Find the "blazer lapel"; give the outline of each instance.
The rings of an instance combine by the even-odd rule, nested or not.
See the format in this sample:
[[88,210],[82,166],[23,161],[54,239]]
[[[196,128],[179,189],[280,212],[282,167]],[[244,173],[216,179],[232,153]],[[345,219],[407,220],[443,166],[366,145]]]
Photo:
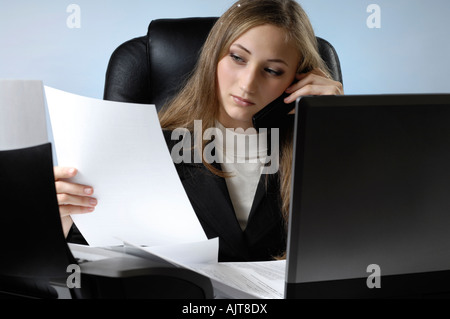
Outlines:
[[280,207],[278,207],[279,203],[279,189],[274,185],[277,185],[278,174],[267,175],[263,174],[260,179],[249,216],[247,225],[246,232],[258,237],[270,230],[272,226],[280,223]]
[[[202,225],[208,238],[220,237],[222,243],[229,247],[237,255],[241,255],[244,259],[247,254],[245,250],[246,246],[244,240],[243,233],[239,225],[228,191],[226,183],[224,179],[213,174],[205,167],[199,164],[182,164],[181,173],[180,175],[187,194]],[[220,169],[219,165],[215,167]]]

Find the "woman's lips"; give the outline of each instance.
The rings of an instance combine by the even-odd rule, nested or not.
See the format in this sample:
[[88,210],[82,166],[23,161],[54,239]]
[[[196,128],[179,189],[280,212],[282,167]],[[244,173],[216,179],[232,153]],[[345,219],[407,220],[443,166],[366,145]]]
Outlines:
[[243,98],[242,98],[238,96],[232,95],[232,97],[235,103],[238,105],[246,107],[251,106],[256,104],[251,101]]

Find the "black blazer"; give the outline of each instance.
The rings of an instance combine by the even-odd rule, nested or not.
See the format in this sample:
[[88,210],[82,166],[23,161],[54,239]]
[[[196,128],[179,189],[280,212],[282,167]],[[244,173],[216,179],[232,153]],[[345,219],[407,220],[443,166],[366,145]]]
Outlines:
[[[262,175],[258,186],[249,217],[246,229],[242,231],[236,216],[228,191],[225,179],[217,176],[210,172],[203,164],[189,163],[175,164],[178,173],[188,197],[208,239],[219,237],[219,261],[259,261],[270,260],[283,254],[286,248],[287,231],[281,213],[281,204],[278,178],[278,174]],[[67,240],[74,243],[87,244],[87,243],[74,224]],[[170,152],[179,141],[171,141],[171,131],[163,131]],[[220,170],[220,164],[214,163],[215,167]]]
[[[219,261],[257,261],[270,260],[284,253],[286,246],[286,229],[281,213],[281,204],[278,178],[278,174],[262,175],[257,190],[252,206],[246,229],[242,231],[236,216],[228,191],[225,179],[217,176],[210,172],[203,164],[191,163],[180,163],[175,165],[188,197],[199,220],[208,238],[219,237]],[[170,137],[171,131],[163,131],[169,150],[180,141],[172,141]],[[213,163],[216,168],[220,170],[220,164]]]

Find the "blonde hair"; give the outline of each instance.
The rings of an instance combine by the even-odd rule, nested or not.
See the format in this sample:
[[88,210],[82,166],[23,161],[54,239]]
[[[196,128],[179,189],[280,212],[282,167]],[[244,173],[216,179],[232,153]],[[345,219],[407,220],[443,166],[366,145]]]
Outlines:
[[[291,42],[297,48],[300,59],[298,64],[297,73],[305,72],[317,68],[328,74],[328,70],[318,51],[318,44],[311,24],[307,15],[300,5],[295,0],[240,0],[231,6],[217,21],[210,32],[202,49],[198,62],[191,76],[185,86],[176,97],[162,108],[159,114],[161,125],[164,129],[186,128],[193,132],[194,120],[202,120],[202,133],[206,128],[214,127],[219,111],[219,99],[217,87],[217,65],[222,58],[227,55],[230,47],[241,35],[255,27],[267,24],[279,27],[286,31],[286,40]],[[280,193],[282,200],[282,214],[287,226],[289,212],[292,153],[292,134],[287,134],[280,143]],[[203,161],[210,171],[220,176],[225,176],[222,172],[218,171],[211,165]],[[196,140],[203,144],[195,146],[202,151],[207,143],[201,137]]]

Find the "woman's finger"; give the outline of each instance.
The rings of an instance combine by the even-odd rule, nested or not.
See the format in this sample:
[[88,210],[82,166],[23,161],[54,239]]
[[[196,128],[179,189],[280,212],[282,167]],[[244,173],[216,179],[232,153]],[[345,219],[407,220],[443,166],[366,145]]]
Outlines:
[[333,80],[321,75],[321,71],[317,69],[312,71],[308,73],[302,74],[297,75],[298,82],[294,84],[285,91],[291,95],[285,99],[285,102],[288,103],[294,102],[297,98],[301,96],[312,95],[343,95],[343,88],[342,83]]
[[307,84],[296,91],[289,96],[289,98],[293,101],[295,101],[298,97],[302,96],[306,96],[310,95],[314,96],[325,95],[340,95],[344,93],[342,93],[342,89],[339,85],[329,84],[325,85],[315,84]]
[[87,207],[68,205],[61,205],[63,206],[59,206],[61,219],[62,218],[66,218],[71,215],[78,214],[84,214],[93,212],[96,209],[93,207]]
[[327,86],[333,86],[338,87],[342,85],[341,83],[320,75],[310,72],[310,73],[302,75],[299,80],[298,82],[291,86],[290,91],[293,92],[302,88],[308,85]]
[[91,196],[93,193],[93,188],[89,186],[62,181],[57,181],[55,182],[56,192],[59,194],[64,193],[81,196]]
[[60,206],[63,205],[68,205],[84,207],[95,207],[97,204],[97,199],[90,197],[76,196],[64,193],[62,194],[57,194],[57,199]]
[[74,177],[77,173],[77,169],[76,168],[66,167],[55,166],[54,168],[54,172],[55,180],[65,179]]

